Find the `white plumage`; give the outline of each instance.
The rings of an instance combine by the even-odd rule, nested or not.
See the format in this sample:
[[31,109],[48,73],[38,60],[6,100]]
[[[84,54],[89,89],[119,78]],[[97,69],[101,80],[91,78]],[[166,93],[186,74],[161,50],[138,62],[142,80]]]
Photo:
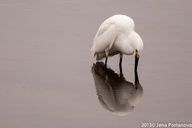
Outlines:
[[101,60],[106,57],[106,63],[104,64],[107,64],[107,58],[108,56],[112,56],[118,54],[120,54],[120,66],[121,64],[123,54],[128,55],[135,53],[138,59],[143,49],[143,42],[141,38],[135,31],[135,26],[134,22],[130,17],[123,15],[114,15],[103,22],[99,28],[97,33],[96,34],[93,42],[93,46],[91,49],[91,50],[93,57],[96,57],[96,60]]

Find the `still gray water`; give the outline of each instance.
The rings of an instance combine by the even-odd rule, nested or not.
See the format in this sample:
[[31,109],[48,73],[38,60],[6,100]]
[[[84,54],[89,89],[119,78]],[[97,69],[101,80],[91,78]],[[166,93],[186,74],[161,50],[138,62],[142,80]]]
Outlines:
[[[130,127],[134,128],[141,127],[142,123],[181,124],[192,124],[192,97],[191,93],[192,87],[192,59],[191,42],[192,38],[191,34],[192,28],[192,1],[188,0],[181,1],[177,0],[168,0],[155,1],[151,0],[141,1],[130,1],[124,0],[116,1],[100,0],[96,1],[90,0],[64,0],[30,1],[16,0],[9,1],[3,0],[0,3],[0,103],[0,128],[56,128],[99,128],[125,128]],[[94,37],[101,23],[106,19],[115,14],[122,14],[130,16],[135,22],[136,30],[144,42],[144,48],[139,61],[137,76],[134,72],[134,56],[124,56],[122,66],[123,74],[121,74],[118,67],[119,57],[115,56],[108,59],[108,74],[103,68],[103,62],[97,63],[92,57],[90,50],[92,46]],[[139,84],[135,81],[138,76]]]

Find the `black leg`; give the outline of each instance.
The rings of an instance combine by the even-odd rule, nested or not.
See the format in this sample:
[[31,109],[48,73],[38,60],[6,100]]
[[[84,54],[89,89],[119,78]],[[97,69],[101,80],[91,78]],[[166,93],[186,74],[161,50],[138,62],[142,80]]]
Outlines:
[[106,55],[105,66],[106,70],[107,68],[107,63],[108,57]]
[[121,56],[119,63],[119,65],[120,73],[123,74],[122,69],[122,58]]

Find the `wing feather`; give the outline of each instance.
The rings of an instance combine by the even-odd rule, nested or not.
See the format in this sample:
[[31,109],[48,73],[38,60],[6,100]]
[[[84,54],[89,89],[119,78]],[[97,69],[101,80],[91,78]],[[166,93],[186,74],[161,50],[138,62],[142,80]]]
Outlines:
[[93,46],[91,50],[92,52],[93,58],[97,53],[101,52],[105,52],[107,50],[109,51],[113,45],[114,42],[117,35],[116,25],[112,23],[104,22],[100,27],[94,39]]

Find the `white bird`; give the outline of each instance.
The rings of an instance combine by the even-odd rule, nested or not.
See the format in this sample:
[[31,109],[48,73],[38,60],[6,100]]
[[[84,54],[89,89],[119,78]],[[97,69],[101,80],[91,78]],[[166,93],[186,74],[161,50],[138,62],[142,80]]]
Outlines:
[[141,53],[143,49],[143,42],[141,38],[135,31],[135,26],[134,22],[130,17],[123,15],[114,15],[103,22],[99,28],[96,34],[93,42],[93,46],[91,49],[91,51],[94,58],[95,56],[97,61],[106,58],[105,63],[105,67],[107,67],[107,62],[108,56],[112,56],[118,54],[120,54],[119,68],[120,67],[121,69],[123,53],[124,54],[126,55],[130,55],[134,53],[135,51],[135,72],[137,69],[138,61]]

